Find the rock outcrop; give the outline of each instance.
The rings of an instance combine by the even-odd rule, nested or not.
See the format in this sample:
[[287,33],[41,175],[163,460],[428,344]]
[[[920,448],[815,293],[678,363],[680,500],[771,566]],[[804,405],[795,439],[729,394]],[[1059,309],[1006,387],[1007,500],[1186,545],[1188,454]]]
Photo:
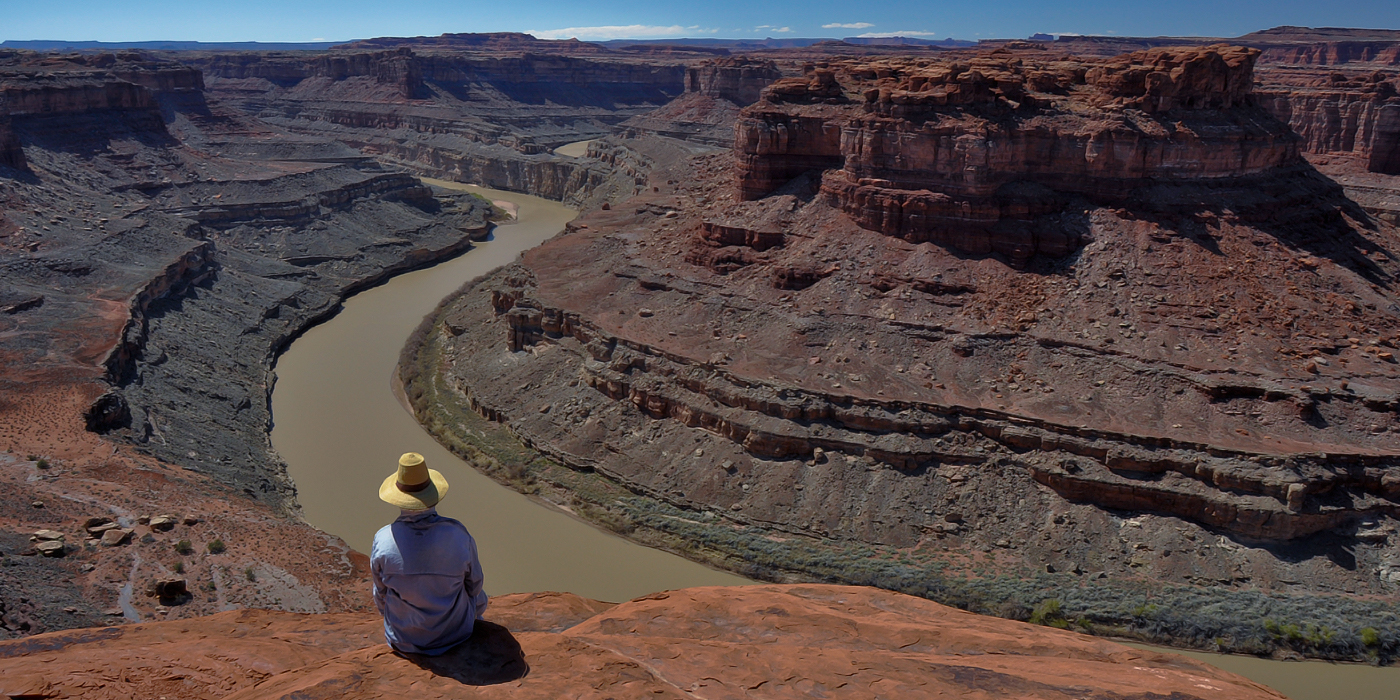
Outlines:
[[65,632],[0,644],[0,692],[10,697],[97,698],[155,697],[254,698],[525,697],[602,696],[620,698],[730,697],[799,698],[830,695],[850,698],[963,696],[977,698],[1061,698],[1069,694],[1111,697],[1229,697],[1236,700],[1281,700],[1278,693],[1195,660],[1094,640],[1072,632],[980,617],[907,596],[860,588],[798,585],[688,589],[655,594],[615,606],[564,594],[519,594],[494,598],[471,639],[441,657],[411,657],[395,654],[383,643],[381,622],[375,614],[299,615],[259,610],[234,611],[192,620]]
[[822,193],[864,227],[915,242],[932,241],[972,253],[998,252],[1021,262],[1037,252],[1058,257],[1079,246],[1079,233],[1058,218],[1074,197],[1106,204],[1127,199],[1145,183],[1211,181],[1256,177],[1299,163],[1297,144],[1285,125],[1252,105],[1250,94],[1256,50],[1216,45],[1208,48],[1149,50],[1101,62],[1050,61],[1006,52],[959,61],[832,62],[810,68],[806,78],[780,80],[768,89],[764,101],[745,110],[737,123],[735,148],[741,199],[759,198],[806,171],[825,170]]
[[514,50],[499,50],[500,42],[487,38],[428,44],[412,43],[370,51],[363,48],[310,55],[289,53],[193,55],[184,59],[206,71],[210,93],[255,115],[275,110],[279,125],[316,138],[333,138],[363,153],[423,175],[519,191],[580,205],[615,199],[633,191],[636,184],[597,158],[561,159],[551,151],[564,143],[605,138],[613,125],[667,103],[683,91],[687,57],[648,60],[603,50],[593,55],[544,50],[560,42],[533,42],[530,52],[508,40]]
[[1366,171],[1394,175],[1400,174],[1400,94],[1396,91],[1400,80],[1400,72],[1370,71],[1335,71],[1322,75],[1314,71],[1275,68],[1262,73],[1263,85],[1258,92],[1259,102],[1280,120],[1286,122],[1302,139],[1303,148],[1313,154],[1350,154],[1356,157]]
[[760,100],[762,90],[783,76],[774,61],[739,56],[706,61],[687,69],[685,92],[725,100],[741,107],[746,106]]
[[632,134],[644,132],[727,148],[733,145],[733,124],[741,108],[757,101],[766,87],[783,76],[782,71],[775,61],[740,56],[708,60],[687,68],[684,94],[656,110],[630,118],[622,124]]
[[21,145],[10,124],[10,119],[6,117],[0,117],[0,167],[6,167],[18,170],[25,170],[27,165]]

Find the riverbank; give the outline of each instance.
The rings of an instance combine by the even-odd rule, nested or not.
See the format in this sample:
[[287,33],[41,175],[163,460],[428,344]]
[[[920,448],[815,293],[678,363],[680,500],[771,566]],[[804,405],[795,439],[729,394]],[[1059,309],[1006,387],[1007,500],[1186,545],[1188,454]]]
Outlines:
[[273,396],[274,428],[270,438],[296,484],[304,518],[317,527],[341,537],[358,550],[367,551],[374,531],[397,514],[392,508],[378,501],[369,485],[378,483],[403,451],[419,451],[454,484],[451,494],[438,510],[463,521],[477,536],[489,594],[547,590],[566,591],[615,602],[665,589],[699,585],[734,585],[748,581],[656,550],[638,547],[577,519],[568,509],[553,510],[492,482],[434,443],[397,401],[390,385],[403,344],[421,318],[461,285],[517,258],[520,252],[557,234],[576,213],[559,203],[530,196],[442,183],[496,200],[511,200],[518,205],[519,219],[497,225],[489,241],[481,242],[469,253],[432,268],[408,273],[346,301],[336,318],[303,334],[278,360],[278,384]]
[[[508,413],[477,397],[471,388],[443,371],[469,342],[475,357],[506,356],[507,323],[492,308],[493,283],[520,272],[509,268],[471,286],[425,319],[408,343],[399,369],[419,422],[444,445],[506,485],[571,507],[576,513],[629,538],[766,581],[818,581],[875,586],[919,596],[975,612],[1111,636],[1194,649],[1261,655],[1296,653],[1317,658],[1386,662],[1390,650],[1360,642],[1363,627],[1383,628],[1392,609],[1388,603],[1318,595],[1285,596],[1215,587],[1180,586],[1067,571],[1054,572],[1007,567],[994,551],[929,546],[896,547],[846,539],[816,538],[780,529],[739,512],[696,507],[670,494],[658,493],[578,458],[529,432],[518,417],[537,401],[527,391]],[[592,409],[555,393],[557,407],[586,419]],[[555,369],[560,377],[570,377],[579,369],[569,364]]]

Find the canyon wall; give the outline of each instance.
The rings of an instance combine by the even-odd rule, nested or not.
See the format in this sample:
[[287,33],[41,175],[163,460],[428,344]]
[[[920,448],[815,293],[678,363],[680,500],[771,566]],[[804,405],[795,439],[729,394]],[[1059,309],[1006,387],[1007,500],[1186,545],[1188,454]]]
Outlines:
[[23,170],[28,166],[22,150],[26,143],[73,149],[105,149],[108,139],[118,135],[170,143],[162,112],[162,101],[168,97],[202,101],[203,79],[200,71],[175,62],[149,59],[137,53],[77,55],[37,62],[15,63],[0,67],[0,164]]
[[1258,100],[1276,118],[1287,123],[1302,138],[1305,151],[1318,154],[1350,154],[1356,156],[1367,171],[1385,174],[1400,174],[1400,96],[1397,92],[1400,73],[1376,71],[1342,73],[1336,72],[1320,76],[1314,72],[1276,69],[1264,73],[1265,84],[1258,90]]
[[690,93],[723,99],[742,107],[760,100],[762,89],[783,76],[773,61],[740,56],[711,60],[687,69],[685,91]]
[[1297,141],[1286,125],[1254,105],[1250,91],[1257,50],[1217,46],[1187,49],[1154,49],[1099,62],[1042,62],[1007,51],[963,61],[890,60],[873,63],[839,62],[809,66],[806,77],[780,80],[766,90],[763,101],[745,110],[736,124],[735,148],[741,200],[759,199],[806,171],[826,171],[821,192],[863,227],[914,241],[933,241],[972,253],[1000,252],[1021,261],[1038,252],[1060,256],[1077,246],[1077,234],[1055,219],[1072,197],[1107,203],[1126,199],[1146,182],[1211,181],[1257,177],[1300,163]]
[[758,101],[763,89],[784,75],[774,60],[739,56],[705,60],[686,69],[685,93],[657,109],[631,118],[622,124],[630,133],[645,132],[725,148],[732,147],[734,140],[733,124],[741,108]]
[[[625,408],[672,425],[698,429],[737,446],[755,459],[813,461],[841,469],[835,455],[859,455],[867,459],[853,468],[881,463],[923,482],[922,464],[981,464],[993,450],[1011,451],[1025,461],[1030,476],[1071,500],[1096,503],[1105,508],[1166,514],[1243,537],[1279,541],[1303,537],[1365,517],[1400,514],[1392,499],[1400,493],[1400,480],[1389,473],[1386,459],[1356,450],[1286,457],[1222,449],[1210,444],[1068,425],[991,410],[882,399],[853,400],[838,393],[771,387],[605,330],[582,314],[540,303],[526,271],[509,268],[489,284],[490,305],[512,353],[543,345],[568,348],[587,358],[574,369],[581,389],[566,392],[572,397],[589,388]],[[570,448],[551,452],[575,467],[599,470],[635,489],[687,505],[712,499],[724,507],[731,495],[714,489],[711,472],[657,473],[647,461],[611,458],[618,445],[591,448],[553,433],[547,417],[513,420],[512,427],[530,444],[546,449],[565,441]],[[1302,406],[1316,400],[1310,392],[1290,392],[1242,383],[1232,386],[1185,373],[1157,379],[1187,403],[1214,396],[1257,396],[1258,405],[1283,401]],[[932,526],[915,517],[871,523],[865,538],[909,544],[918,539],[918,528]],[[932,480],[907,493],[884,494],[889,498],[912,498],[918,510],[932,514],[945,496]],[[946,337],[928,363],[954,365],[974,348],[966,339]],[[520,413],[482,392],[470,397],[472,408],[495,421]],[[810,512],[766,512],[774,524],[793,532],[805,531]],[[482,321],[465,313],[448,319],[452,334]],[[648,433],[646,440],[671,448],[688,437]],[[1075,364],[1074,353],[1041,348],[1062,365]],[[804,497],[815,498],[833,486],[812,480]],[[596,395],[583,414],[607,411]],[[708,441],[715,462],[730,453]],[[678,487],[691,501],[666,495]],[[992,450],[975,449],[978,442],[997,446]]]
[[26,169],[27,165],[23,152],[22,146],[12,128],[8,117],[0,117],[0,166],[21,170]]
[[1400,66],[1400,42],[1394,41],[1379,40],[1375,41],[1345,41],[1323,42],[1295,45],[1274,45],[1263,48],[1263,61],[1275,64],[1315,66],[1333,66],[1351,63],[1366,63],[1391,66]]
[[[547,97],[569,103],[610,99],[623,103],[651,100],[658,104],[681,93],[684,87],[685,69],[683,65],[532,53],[416,53],[408,47],[372,52],[350,51],[307,56],[295,54],[211,54],[187,59],[210,77],[231,80],[263,79],[281,87],[292,87],[312,77],[338,81],[367,76],[378,83],[395,87],[400,99],[431,99],[425,83],[434,84],[457,96],[466,97],[476,84],[490,84],[504,93],[529,100]],[[586,87],[587,95],[578,91]]]
[[82,113],[103,110],[155,111],[157,107],[152,92],[145,87],[113,77],[93,76],[80,79],[27,80],[23,82],[9,81],[0,88],[0,109],[10,117],[46,116]]

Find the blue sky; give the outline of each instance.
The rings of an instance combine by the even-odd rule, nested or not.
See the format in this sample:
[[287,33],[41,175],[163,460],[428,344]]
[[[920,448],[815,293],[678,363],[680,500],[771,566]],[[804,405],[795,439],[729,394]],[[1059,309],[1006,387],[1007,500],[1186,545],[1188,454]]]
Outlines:
[[52,39],[118,41],[181,40],[210,41],[336,41],[379,36],[436,35],[451,32],[526,31],[544,38],[576,37],[584,39],[691,37],[836,37],[895,34],[931,38],[954,37],[964,39],[1025,37],[1035,32],[1134,35],[1232,36],[1282,24],[1400,29],[1400,0],[1345,0],[1337,3],[1314,0],[981,0],[977,2],[935,0],[867,3],[823,0],[725,0],[681,3],[634,0],[531,0],[482,2],[477,0],[413,0],[407,3],[382,0],[114,0],[0,0],[0,40]]

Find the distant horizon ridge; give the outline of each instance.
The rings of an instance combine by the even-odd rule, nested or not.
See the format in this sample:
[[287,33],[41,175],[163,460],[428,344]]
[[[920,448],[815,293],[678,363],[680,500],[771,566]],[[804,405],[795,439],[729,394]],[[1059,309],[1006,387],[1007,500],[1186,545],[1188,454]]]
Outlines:
[[456,37],[517,37],[545,43],[574,42],[604,46],[655,45],[722,47],[759,46],[769,48],[803,48],[825,42],[839,42],[856,45],[890,45],[972,47],[980,44],[1011,41],[1111,40],[1160,39],[1193,40],[1264,38],[1281,35],[1302,34],[1301,41],[1357,40],[1364,34],[1394,35],[1388,38],[1400,39],[1400,29],[1280,25],[1231,37],[1199,35],[1181,35],[1132,36],[1105,34],[1050,33],[1037,32],[1028,37],[1007,37],[970,40],[951,37],[936,39],[895,34],[878,37],[801,37],[729,38],[707,37],[629,38],[601,40],[563,39],[542,39],[526,32],[445,32],[439,35],[365,37],[334,41],[205,41],[173,40],[117,41],[38,39],[0,41],[0,48],[39,50],[126,49],[167,50],[326,50],[366,42],[423,41]]

